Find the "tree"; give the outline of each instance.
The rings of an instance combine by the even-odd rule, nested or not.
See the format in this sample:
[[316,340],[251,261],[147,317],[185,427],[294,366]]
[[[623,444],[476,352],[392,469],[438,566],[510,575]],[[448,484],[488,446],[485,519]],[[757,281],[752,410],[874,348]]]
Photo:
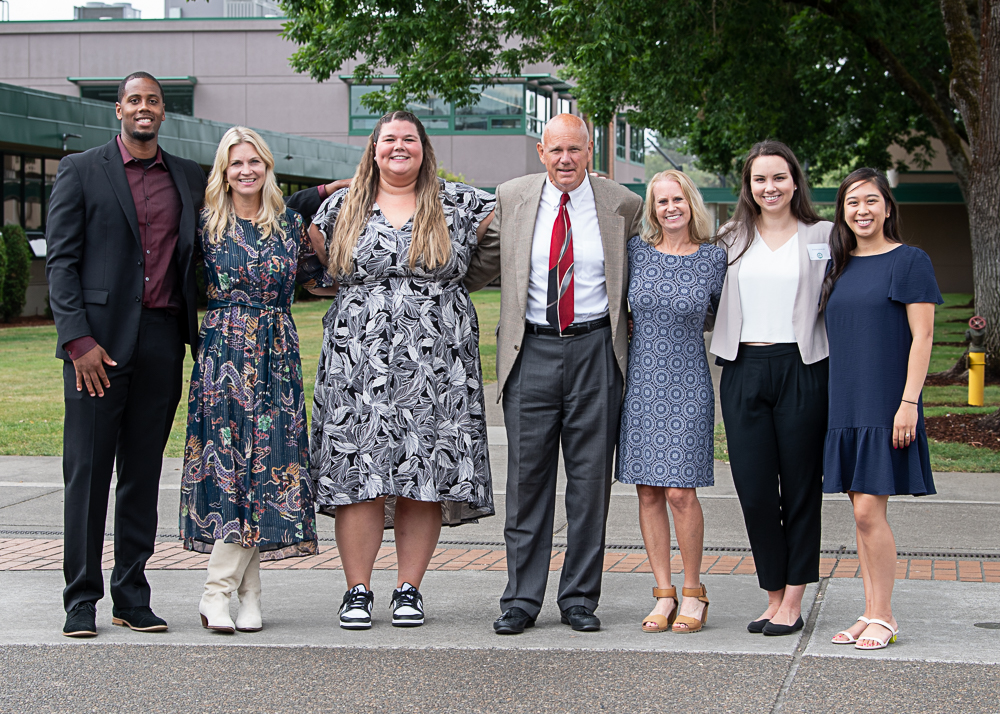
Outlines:
[[[368,93],[362,101],[376,111],[402,107],[413,96],[424,99],[431,93],[462,106],[475,101],[482,85],[505,75],[518,76],[525,65],[545,60],[560,64],[577,83],[575,93],[582,109],[603,124],[624,108],[633,124],[684,139],[704,170],[727,174],[752,143],[768,135],[787,141],[815,173],[844,172],[860,165],[903,170],[927,165],[933,137],[940,140],[967,203],[973,252],[976,310],[988,320],[987,348],[993,373],[1000,373],[1000,133],[1000,0],[646,0],[437,0],[281,0],[288,17],[284,35],[301,46],[291,59],[294,68],[322,81],[355,57],[354,78],[361,84],[390,69],[399,78],[388,91]],[[907,151],[913,166],[891,160],[889,147],[895,143]]]

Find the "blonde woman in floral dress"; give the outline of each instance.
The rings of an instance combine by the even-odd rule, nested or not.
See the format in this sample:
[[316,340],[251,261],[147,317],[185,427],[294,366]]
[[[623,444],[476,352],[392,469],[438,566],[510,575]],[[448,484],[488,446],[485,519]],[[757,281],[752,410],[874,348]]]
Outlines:
[[[318,553],[308,465],[308,441],[297,333],[289,310],[297,281],[313,289],[325,273],[311,246],[298,213],[286,208],[274,176],[272,154],[256,131],[234,126],[222,138],[208,182],[197,236],[204,256],[209,304],[200,333],[199,348],[191,379],[180,519],[185,549],[211,553],[206,584],[199,610],[204,627],[222,632],[261,630],[259,561]],[[236,590],[241,605],[235,624],[230,616],[230,595]]]

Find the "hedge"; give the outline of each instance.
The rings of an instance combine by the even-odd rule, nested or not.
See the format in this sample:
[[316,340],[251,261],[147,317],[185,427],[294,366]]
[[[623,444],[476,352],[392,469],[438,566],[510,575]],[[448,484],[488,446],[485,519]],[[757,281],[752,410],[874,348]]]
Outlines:
[[26,293],[30,278],[30,265],[32,253],[23,228],[16,224],[7,224],[1,229],[6,251],[6,267],[4,271],[5,278],[0,295],[0,321],[9,322],[22,314],[26,301]]

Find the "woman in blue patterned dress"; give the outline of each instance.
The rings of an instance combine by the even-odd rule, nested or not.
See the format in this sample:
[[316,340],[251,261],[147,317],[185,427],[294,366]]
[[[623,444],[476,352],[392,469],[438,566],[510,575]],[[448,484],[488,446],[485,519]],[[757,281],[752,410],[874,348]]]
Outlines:
[[[196,362],[192,371],[180,512],[181,531],[186,549],[211,553],[205,590],[199,608],[204,627],[223,632],[261,630],[259,560],[316,554],[317,542],[308,465],[308,449],[298,337],[289,311],[297,281],[311,288],[325,275],[296,212],[286,209],[273,174],[273,156],[256,131],[234,126],[222,138],[209,179],[197,234],[204,258],[209,306],[202,325]],[[241,605],[235,624],[228,611],[232,591],[237,591]]]
[[853,644],[861,650],[881,649],[897,639],[898,626],[890,607],[898,556],[886,512],[889,495],[909,494],[917,496],[935,493],[920,399],[932,348],[935,305],[942,302],[929,256],[918,248],[903,244],[899,233],[897,208],[886,177],[874,169],[860,168],[846,177],[838,191],[834,227],[830,240],[832,264],[824,283],[822,296],[830,348],[829,419],[824,452],[824,492],[849,494],[856,521],[857,547],[865,594],[865,611],[855,624],[833,636],[834,644]]
[[[656,585],[652,592],[658,603],[642,624],[643,631],[688,633],[700,630],[707,619],[708,595],[700,581],[704,520],[695,489],[714,485],[714,394],[702,331],[713,323],[727,268],[726,251],[709,243],[713,231],[699,191],[685,174],[672,170],[658,173],[648,185],[642,235],[629,240],[629,304],[634,325],[630,345],[618,460],[618,481],[637,485],[640,527]],[[671,584],[669,503],[684,567],[683,600],[678,608],[676,590]]]
[[373,598],[369,582],[385,527],[394,527],[398,569],[397,587],[392,596],[392,625],[413,627],[424,623],[420,584],[436,545],[442,524],[456,525],[494,514],[475,309],[463,281],[471,258],[492,216],[494,197],[473,187],[438,179],[434,152],[418,118],[407,112],[393,112],[377,122],[349,190],[337,192],[319,208],[310,231],[339,284],[339,292],[324,320],[324,344],[317,375],[311,431],[311,460],[319,511],[335,517],[336,539],[348,587],[339,611],[342,628],[370,629]]

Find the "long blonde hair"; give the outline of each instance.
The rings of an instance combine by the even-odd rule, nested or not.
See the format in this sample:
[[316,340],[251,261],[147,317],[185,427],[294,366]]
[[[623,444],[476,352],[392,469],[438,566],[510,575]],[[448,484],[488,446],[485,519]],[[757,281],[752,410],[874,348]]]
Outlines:
[[409,266],[413,269],[420,258],[425,269],[432,269],[446,263],[451,256],[451,242],[441,200],[436,158],[422,123],[414,114],[404,111],[396,111],[385,115],[378,120],[369,139],[336,222],[328,249],[331,272],[349,273],[352,269],[353,254],[358,238],[371,216],[379,186],[380,172],[375,162],[375,150],[382,127],[386,124],[398,120],[407,121],[415,126],[422,145],[423,158],[416,184],[416,208],[413,220],[412,239],[409,254]]
[[254,130],[240,126],[235,126],[226,131],[219,144],[205,190],[204,210],[206,217],[204,235],[209,244],[216,245],[220,243],[226,230],[236,219],[231,195],[226,189],[226,172],[229,162],[230,149],[238,144],[245,143],[252,145],[265,164],[266,171],[261,192],[261,204],[253,222],[260,230],[263,238],[273,233],[285,238],[278,219],[285,211],[284,202],[274,174],[274,157],[265,141]]
[[680,186],[684,197],[691,209],[691,219],[689,225],[689,236],[692,243],[701,244],[710,242],[714,232],[709,215],[700,192],[691,179],[684,173],[672,169],[656,173],[647,186],[646,199],[641,231],[641,236],[645,242],[655,247],[663,240],[663,231],[656,215],[656,208],[653,190],[656,183],[675,180]]

